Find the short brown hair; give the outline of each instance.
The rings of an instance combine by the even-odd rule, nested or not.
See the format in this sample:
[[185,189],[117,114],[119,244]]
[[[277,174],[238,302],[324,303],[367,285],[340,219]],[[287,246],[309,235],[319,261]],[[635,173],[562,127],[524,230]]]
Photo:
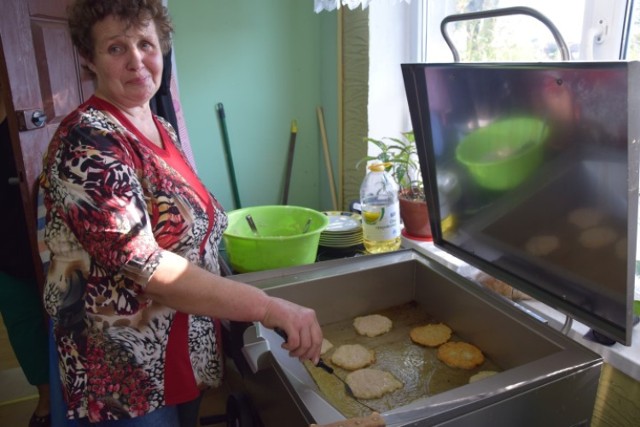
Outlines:
[[148,20],[153,20],[157,30],[162,52],[164,54],[168,53],[171,47],[173,28],[167,9],[162,4],[162,0],[76,0],[68,8],[68,20],[72,40],[81,56],[92,61],[94,54],[95,42],[93,38],[92,29],[95,24],[109,16],[113,16],[126,22],[130,25],[136,25]]

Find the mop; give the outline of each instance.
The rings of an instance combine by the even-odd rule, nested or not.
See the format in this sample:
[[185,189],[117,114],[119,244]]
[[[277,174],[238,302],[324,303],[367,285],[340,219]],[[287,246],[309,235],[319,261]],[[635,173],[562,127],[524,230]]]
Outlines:
[[224,145],[226,161],[232,187],[232,191],[235,209],[241,208],[240,200],[233,161],[230,146],[226,122],[226,117],[223,104],[219,102],[216,106],[221,128],[223,144]]

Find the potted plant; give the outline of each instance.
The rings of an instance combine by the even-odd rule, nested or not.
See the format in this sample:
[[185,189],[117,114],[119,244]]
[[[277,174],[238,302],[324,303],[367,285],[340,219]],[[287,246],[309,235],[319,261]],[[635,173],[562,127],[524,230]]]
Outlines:
[[387,171],[391,173],[399,186],[400,213],[405,230],[405,235],[410,238],[425,239],[431,239],[431,232],[422,178],[418,161],[414,135],[413,131],[402,132],[402,138],[384,137],[380,139],[364,138],[365,142],[374,144],[379,149],[379,153],[374,156],[366,156],[359,161],[356,167],[373,160],[388,164]]

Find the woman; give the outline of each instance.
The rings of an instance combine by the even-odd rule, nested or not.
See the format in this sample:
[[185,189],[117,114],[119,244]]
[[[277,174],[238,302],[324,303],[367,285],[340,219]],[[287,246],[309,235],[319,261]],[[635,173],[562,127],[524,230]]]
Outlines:
[[84,425],[125,426],[196,426],[200,393],[204,388],[219,385],[222,375],[222,360],[219,347],[219,327],[212,318],[261,322],[266,328],[282,327],[289,337],[283,346],[295,357],[318,362],[322,336],[314,311],[268,295],[256,288],[219,277],[217,244],[226,225],[226,217],[219,203],[209,194],[181,152],[174,129],[164,120],[153,115],[148,103],[160,85],[163,53],[169,50],[172,30],[167,13],[160,0],[76,0],[69,10],[69,23],[74,44],[95,77],[96,94],[63,120],[50,144],[40,181],[47,209],[46,242],[52,254],[44,295],[45,305],[53,320],[69,416]]

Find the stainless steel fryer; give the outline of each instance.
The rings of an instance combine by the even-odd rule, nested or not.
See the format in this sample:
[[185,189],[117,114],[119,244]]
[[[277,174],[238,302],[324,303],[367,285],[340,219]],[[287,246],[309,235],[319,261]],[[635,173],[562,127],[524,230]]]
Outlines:
[[[474,425],[563,426],[588,425],[594,404],[602,361],[600,357],[559,333],[512,302],[496,295],[437,262],[412,250],[405,250],[394,253],[323,262],[296,268],[238,275],[237,279],[264,289],[268,293],[315,309],[321,324],[325,325],[414,301],[430,315],[451,326],[458,336],[477,345],[502,370],[497,375],[438,394],[408,402],[382,414],[387,426]],[[283,338],[258,324],[245,325],[231,324],[228,328],[241,328],[241,339],[226,350],[234,357],[229,381],[232,389],[244,391],[250,396],[263,426],[305,426],[311,423],[325,424],[345,419],[344,415],[328,403],[301,362],[289,357],[280,347]]]

